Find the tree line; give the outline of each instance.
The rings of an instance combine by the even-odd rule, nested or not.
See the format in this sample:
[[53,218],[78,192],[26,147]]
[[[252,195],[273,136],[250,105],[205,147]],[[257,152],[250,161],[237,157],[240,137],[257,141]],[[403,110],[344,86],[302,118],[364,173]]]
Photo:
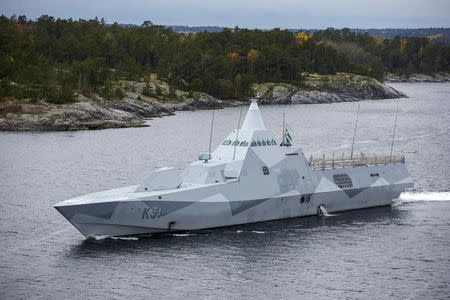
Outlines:
[[35,20],[29,20],[24,16],[0,17],[0,97],[13,96],[17,98],[45,99],[50,102],[58,103],[71,101],[75,91],[89,96],[95,93],[120,96],[120,92],[112,90],[113,82],[120,80],[144,80],[154,73],[174,87],[185,91],[203,91],[221,98],[242,98],[249,95],[249,87],[254,83],[271,81],[301,84],[303,73],[333,74],[337,72],[346,72],[368,76],[381,80],[385,72],[401,73],[405,74],[446,72],[450,71],[450,48],[448,43],[434,43],[424,37],[396,37],[392,39],[371,36],[367,33],[356,33],[346,29],[329,29],[308,33],[303,31],[293,32],[276,28],[271,30],[227,29],[217,32],[178,33],[167,27],[155,25],[148,21],[139,26],[122,26],[118,24],[107,24],[101,19],[82,20],[58,19],[45,15]]

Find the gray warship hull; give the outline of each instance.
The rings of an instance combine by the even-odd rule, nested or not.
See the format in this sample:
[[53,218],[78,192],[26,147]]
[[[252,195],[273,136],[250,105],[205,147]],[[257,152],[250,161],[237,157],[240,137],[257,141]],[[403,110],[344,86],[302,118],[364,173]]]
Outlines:
[[195,230],[236,225],[288,218],[317,215],[324,210],[331,213],[349,210],[391,205],[393,199],[399,198],[400,193],[414,186],[403,157],[370,157],[362,155],[357,158],[335,160],[317,159],[306,159],[300,147],[280,147],[275,141],[273,133],[264,127],[256,103],[252,103],[242,128],[231,133],[223,143],[213,152],[208,160],[193,162],[180,176],[174,169],[164,168],[154,171],[142,184],[86,195],[61,202],[53,206],[86,237],[99,236],[120,236]]

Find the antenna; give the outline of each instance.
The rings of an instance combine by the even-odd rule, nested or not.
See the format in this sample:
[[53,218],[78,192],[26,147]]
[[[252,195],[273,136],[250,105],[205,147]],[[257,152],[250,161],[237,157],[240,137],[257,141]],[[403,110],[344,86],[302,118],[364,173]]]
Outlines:
[[281,142],[280,146],[284,146],[285,136],[285,113],[283,113],[283,118],[282,129]]
[[210,155],[211,151],[212,141],[213,130],[214,120],[215,110],[213,107],[212,113],[211,124],[210,131],[209,148],[208,152]]
[[392,160],[392,156],[394,143],[395,135],[397,124],[398,113],[399,107],[397,102],[397,105],[395,117],[394,127],[392,137],[391,147],[390,152],[390,161],[389,159],[390,163]]
[[360,109],[360,104],[358,104],[357,115],[355,125],[353,138],[351,151],[350,160],[354,159],[353,158],[353,154],[355,141],[357,129],[358,122]]
[[233,161],[235,158],[236,150],[238,138],[239,133],[240,121],[241,123],[242,109],[243,108],[241,105],[240,111],[238,123],[237,129],[235,143],[234,141],[235,146],[234,144]]

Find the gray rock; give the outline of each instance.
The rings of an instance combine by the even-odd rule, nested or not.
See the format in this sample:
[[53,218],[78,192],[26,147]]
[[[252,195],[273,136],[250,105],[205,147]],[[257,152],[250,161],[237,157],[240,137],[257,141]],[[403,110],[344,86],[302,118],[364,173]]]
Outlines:
[[295,86],[290,84],[280,83],[268,83],[256,84],[252,86],[252,91],[255,96],[260,95],[260,104],[286,104],[297,103],[302,104],[325,103],[349,101],[357,101],[365,99],[385,99],[406,97],[406,95],[387,85],[381,83],[374,79],[363,76],[343,73],[338,73],[334,75],[302,74],[304,78],[301,86]]
[[135,116],[142,118],[161,117],[159,116],[173,114],[172,111],[160,105],[153,103],[131,99],[124,99],[124,101],[107,103],[106,106],[113,109],[130,113]]
[[446,72],[442,73],[436,73],[431,75],[427,74],[412,74],[408,76],[406,75],[399,75],[390,73],[386,73],[384,81],[389,83],[390,82],[411,82],[409,83],[418,82],[446,82],[450,81],[450,73],[444,73]]
[[78,94],[77,98],[82,101],[71,104],[59,105],[52,105],[45,103],[41,105],[18,104],[14,101],[0,105],[0,130],[7,131],[57,131],[113,128],[147,126],[146,119],[174,114],[175,111],[220,108],[237,105],[237,102],[220,100],[204,93],[196,93],[193,98],[187,98],[182,101],[160,102],[153,98],[142,96],[142,100],[130,98],[114,101],[107,101],[96,94],[92,99],[90,99]]
[[291,97],[291,103],[296,104],[307,104],[324,103],[343,102],[358,101],[359,99],[352,97],[346,97],[333,93],[314,91],[300,91],[296,93]]
[[0,119],[0,130],[17,131],[47,131],[54,130],[58,131],[65,130],[98,129],[104,128],[141,126],[145,125],[144,120],[133,114],[122,110],[102,106],[92,102],[79,102],[74,104],[53,106],[49,105],[42,105],[45,109],[45,113],[33,114],[17,112],[8,114]]

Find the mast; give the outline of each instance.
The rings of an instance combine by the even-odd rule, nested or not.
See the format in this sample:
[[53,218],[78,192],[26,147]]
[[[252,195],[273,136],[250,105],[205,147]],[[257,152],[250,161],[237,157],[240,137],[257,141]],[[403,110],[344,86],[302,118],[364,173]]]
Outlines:
[[242,112],[242,105],[240,108],[240,112],[239,117],[237,129],[235,142],[233,155],[233,161],[235,158],[236,150],[238,138],[239,133],[239,129],[241,120]]
[[353,158],[354,147],[356,135],[358,122],[360,109],[360,105],[358,102],[358,106],[356,120],[355,125],[353,138],[351,151],[350,160],[354,159]]
[[281,144],[279,145],[284,146],[285,142],[284,144],[285,140],[285,113],[283,113],[282,131],[281,140]]
[[397,102],[397,105],[395,117],[394,127],[392,135],[392,139],[390,153],[390,158],[389,160],[391,163],[392,159],[393,149],[395,136],[397,123],[398,113],[399,107]]
[[215,109],[213,108],[211,121],[210,132],[209,144],[209,148],[208,152],[210,156],[211,154],[212,141],[213,129],[214,121]]

